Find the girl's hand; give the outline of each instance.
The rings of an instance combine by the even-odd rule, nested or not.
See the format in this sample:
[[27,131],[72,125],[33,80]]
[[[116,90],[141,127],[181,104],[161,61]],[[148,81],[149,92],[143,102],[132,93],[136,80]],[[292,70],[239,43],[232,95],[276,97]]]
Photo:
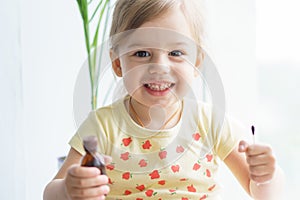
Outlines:
[[243,152],[246,154],[247,162],[249,166],[249,171],[250,179],[257,183],[265,183],[271,180],[272,179],[275,172],[275,159],[272,153],[272,150],[270,146],[256,144],[250,145],[244,141],[239,142],[239,152]]
[[66,177],[64,181],[65,181],[66,192],[68,197],[73,200],[94,200],[105,199],[105,195],[108,194],[109,190],[110,190],[108,185],[108,177],[105,175],[101,175],[99,169],[94,167],[84,167],[77,165],[72,165],[68,170]]

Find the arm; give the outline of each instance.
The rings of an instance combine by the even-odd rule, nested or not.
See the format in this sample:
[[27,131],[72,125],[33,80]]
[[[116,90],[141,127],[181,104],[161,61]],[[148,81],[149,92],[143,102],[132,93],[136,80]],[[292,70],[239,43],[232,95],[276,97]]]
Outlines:
[[[282,170],[275,164],[275,159],[272,154],[271,148],[267,146],[261,145],[249,145],[243,141],[239,143],[239,148],[234,149],[224,160],[225,163],[229,168],[238,180],[247,193],[252,197],[257,200],[278,200],[282,199],[282,191],[284,184],[284,178]],[[245,153],[244,155],[241,153]]]
[[100,175],[99,169],[92,167],[83,167],[79,166],[80,160],[82,156],[79,152],[72,148],[71,148],[67,157],[64,163],[59,171],[52,181],[47,185],[44,191],[43,200],[58,200],[81,199],[96,199],[103,198],[104,200],[104,195],[109,192],[109,187],[105,184],[108,184],[108,178],[104,175]]

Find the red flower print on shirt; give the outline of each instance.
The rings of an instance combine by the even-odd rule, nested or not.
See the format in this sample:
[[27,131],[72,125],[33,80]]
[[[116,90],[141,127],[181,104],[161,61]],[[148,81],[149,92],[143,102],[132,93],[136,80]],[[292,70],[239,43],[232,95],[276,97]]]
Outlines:
[[145,192],[145,193],[147,197],[152,197],[150,196],[157,194],[155,193],[154,192],[152,189],[150,189]]
[[130,195],[132,192],[129,190],[125,190],[124,193],[124,195]]
[[115,166],[114,163],[110,163],[112,164],[108,164],[106,167],[106,169],[110,170],[114,170]]
[[195,141],[199,141],[199,140],[201,137],[202,136],[198,133],[194,133],[192,136]]
[[139,162],[139,166],[142,167],[146,167],[148,163],[147,162],[145,159],[141,159]]
[[149,140],[147,140],[143,143],[142,148],[145,149],[150,149],[152,145],[151,144]]
[[211,162],[211,161],[213,157],[213,155],[212,154],[208,154],[206,155],[207,161],[207,162]]
[[136,198],[136,200],[143,200],[143,198]]
[[206,175],[207,177],[211,177],[211,173],[209,169],[206,169]]
[[203,195],[202,198],[201,196],[199,200],[205,200],[207,197],[207,195]]
[[126,180],[130,179],[132,176],[130,172],[126,172],[122,174],[122,178]]
[[124,152],[126,153],[122,153],[120,156],[121,159],[125,161],[128,160],[130,156],[129,157],[129,152]]
[[174,165],[172,166],[171,167],[171,168],[174,173],[179,172],[180,166],[178,165]]
[[132,141],[131,137],[127,137],[129,138],[124,138],[123,137],[122,142],[124,146],[128,146]]
[[180,145],[178,147],[177,145],[176,152],[179,153],[183,153],[184,152],[184,148]]
[[112,185],[115,183],[109,178],[108,179],[108,183]]
[[160,160],[161,159],[165,159],[167,155],[167,151],[165,150],[161,150],[159,153]]
[[157,184],[164,185],[165,185],[166,181],[165,180],[161,180],[157,182],[159,183]]
[[187,186],[187,190],[190,192],[196,192],[196,189],[193,185],[192,183],[190,186]]
[[193,166],[193,170],[198,171],[196,170],[200,169],[201,165],[199,163],[195,163]]
[[160,174],[159,174],[158,170],[155,170],[153,171],[148,175],[152,178],[150,179],[155,179],[160,178]]
[[172,195],[175,194],[176,194],[176,189],[169,189],[169,191]]
[[207,189],[209,190],[207,191],[212,191],[215,187],[216,185],[215,184],[213,185]]
[[144,185],[137,185],[136,188],[137,190],[142,191],[146,188],[145,187]]
[[182,197],[181,200],[190,200],[188,198],[184,197]]

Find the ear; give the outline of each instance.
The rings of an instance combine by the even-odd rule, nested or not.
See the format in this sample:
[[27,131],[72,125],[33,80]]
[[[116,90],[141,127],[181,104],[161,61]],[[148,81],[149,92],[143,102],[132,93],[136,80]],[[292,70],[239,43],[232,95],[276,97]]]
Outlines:
[[200,68],[201,65],[204,59],[204,53],[202,50],[198,55],[196,59],[195,66],[196,68]]
[[117,56],[117,55],[111,48],[110,52],[110,56],[112,63],[112,67],[115,73],[118,77],[122,77],[122,71],[121,67],[120,60]]
[[203,63],[204,57],[204,53],[202,52],[200,52],[197,57],[196,59],[195,66],[197,69],[196,71],[196,68],[194,73],[195,77],[197,77],[199,75],[199,71],[202,63]]

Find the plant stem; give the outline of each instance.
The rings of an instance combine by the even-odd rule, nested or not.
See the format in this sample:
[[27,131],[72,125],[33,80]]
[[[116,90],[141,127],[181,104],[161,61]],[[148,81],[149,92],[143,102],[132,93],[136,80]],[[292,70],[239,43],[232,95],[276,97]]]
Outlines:
[[105,21],[104,28],[102,36],[102,41],[100,49],[99,62],[97,68],[98,69],[96,73],[97,73],[96,77],[97,85],[96,96],[98,96],[98,85],[100,73],[101,64],[103,48],[103,43],[105,39],[106,35],[105,33],[106,33],[108,22],[110,11],[110,0],[106,0],[105,4],[104,5],[104,9],[102,10],[101,19],[102,17],[102,16],[106,7],[107,7],[106,17]]
[[88,5],[94,0],[77,0],[77,1],[83,22],[86,49],[88,56],[89,73],[91,86],[91,102],[92,108],[94,111],[97,107],[98,85],[99,74],[101,65],[101,59],[103,48],[103,44],[101,47],[99,54],[100,56],[98,61],[99,63],[97,66],[97,59],[98,51],[97,47],[98,43],[98,37],[100,25],[103,15],[107,7],[107,11],[106,22],[104,28],[102,39],[102,43],[103,43],[106,30],[107,26],[107,20],[109,13],[109,6],[107,6],[110,1],[111,0],[106,0],[101,10],[97,25],[95,34],[92,43],[90,43],[90,23],[94,18],[97,13],[97,12],[102,4],[103,0],[98,0],[101,1],[97,4],[96,8],[93,13],[91,19],[89,19],[88,10]]

